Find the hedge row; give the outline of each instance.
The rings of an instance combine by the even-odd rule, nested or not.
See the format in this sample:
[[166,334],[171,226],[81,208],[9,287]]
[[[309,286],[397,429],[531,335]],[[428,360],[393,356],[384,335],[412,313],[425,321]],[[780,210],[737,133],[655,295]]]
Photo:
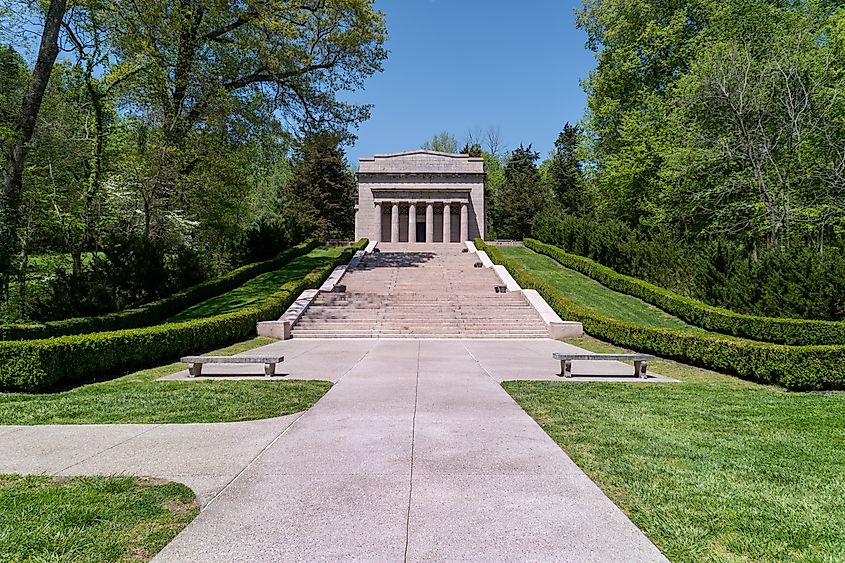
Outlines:
[[74,318],[40,324],[0,325],[0,341],[41,339],[68,335],[120,330],[148,326],[158,323],[179,312],[201,302],[236,288],[258,275],[278,269],[288,262],[311,251],[320,245],[317,241],[309,241],[291,248],[274,258],[266,261],[245,265],[217,278],[196,285],[167,297],[136,308],[98,316]]
[[637,297],[691,324],[711,331],[760,341],[793,345],[845,345],[845,322],[765,317],[748,315],[713,306],[678,294],[640,279],[621,274],[588,258],[568,253],[557,247],[532,239],[525,239],[525,246],[537,252],[548,256],[563,265],[586,275],[611,289]]
[[558,289],[534,276],[517,261],[506,257],[497,248],[487,246],[479,240],[477,246],[485,249],[494,261],[505,266],[523,287],[536,289],[562,318],[581,322],[586,332],[618,345],[722,372],[732,373],[744,378],[764,383],[779,384],[791,390],[804,390],[845,389],[845,346],[792,346],[739,339],[733,337],[682,330],[660,328],[624,322],[601,315],[574,302]]
[[340,257],[312,271],[300,280],[288,282],[260,304],[232,313],[180,323],[170,323],[151,327],[26,341],[0,342],[0,390],[37,391],[95,376],[140,368],[187,354],[197,353],[255,334],[257,322],[280,317],[302,291],[319,287],[336,266],[349,261],[353,253],[366,245],[366,238],[344,251]]

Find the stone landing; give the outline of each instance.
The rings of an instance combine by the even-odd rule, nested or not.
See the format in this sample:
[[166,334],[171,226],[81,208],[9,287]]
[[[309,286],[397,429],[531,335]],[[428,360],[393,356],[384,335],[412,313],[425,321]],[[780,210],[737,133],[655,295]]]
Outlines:
[[549,333],[545,322],[521,292],[496,293],[496,287],[504,284],[492,269],[474,267],[479,257],[466,251],[463,244],[383,244],[379,245],[380,252],[367,255],[356,268],[349,270],[339,283],[346,286],[346,292],[320,293],[292,329],[293,338],[547,338]]

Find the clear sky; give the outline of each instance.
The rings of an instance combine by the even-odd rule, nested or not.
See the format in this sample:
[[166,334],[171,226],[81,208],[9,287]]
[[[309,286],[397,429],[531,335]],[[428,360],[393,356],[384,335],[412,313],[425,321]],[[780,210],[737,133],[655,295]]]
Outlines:
[[530,143],[546,157],[564,123],[579,121],[584,114],[585,98],[580,82],[595,64],[594,54],[585,48],[586,34],[575,27],[575,11],[581,0],[376,0],[376,7],[385,13],[390,38],[387,47],[390,52],[383,72],[367,80],[365,89],[351,96],[352,102],[373,104],[372,117],[358,129],[358,143],[348,149],[349,162],[356,167],[359,157],[416,148],[442,130],[448,130],[463,143],[468,129],[481,129],[497,125],[508,148]]

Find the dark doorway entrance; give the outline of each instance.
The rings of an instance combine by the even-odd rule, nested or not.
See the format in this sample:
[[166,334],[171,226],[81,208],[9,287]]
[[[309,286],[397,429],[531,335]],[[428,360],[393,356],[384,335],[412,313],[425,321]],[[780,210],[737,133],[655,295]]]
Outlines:
[[416,242],[426,242],[426,222],[416,222]]

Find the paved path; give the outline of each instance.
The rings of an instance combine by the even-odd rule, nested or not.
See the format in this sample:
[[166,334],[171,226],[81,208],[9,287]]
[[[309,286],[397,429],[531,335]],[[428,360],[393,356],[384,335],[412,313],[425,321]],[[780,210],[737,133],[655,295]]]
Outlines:
[[326,341],[317,349],[293,341],[270,345],[291,357],[285,368],[291,375],[338,380],[336,385],[307,414],[251,423],[170,426],[0,427],[0,472],[107,473],[121,471],[172,478],[197,488],[206,508],[155,560],[174,561],[407,560],[663,561],[658,550],[499,386],[497,379],[544,375],[556,362],[532,363],[531,358],[567,346],[555,342],[413,341]]

